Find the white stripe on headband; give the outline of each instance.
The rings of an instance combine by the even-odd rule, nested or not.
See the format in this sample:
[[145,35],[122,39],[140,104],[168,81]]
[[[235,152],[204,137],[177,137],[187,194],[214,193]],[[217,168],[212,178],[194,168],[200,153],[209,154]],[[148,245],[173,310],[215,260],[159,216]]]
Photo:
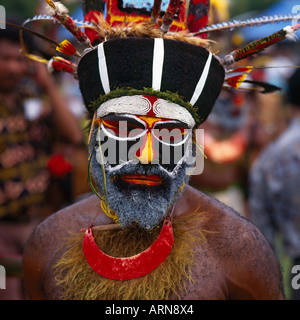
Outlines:
[[190,102],[193,106],[199,98],[202,92],[206,82],[208,75],[212,58],[212,54],[213,53],[209,52],[209,55],[202,73],[200,78],[198,82]]
[[155,38],[154,41],[153,63],[152,70],[152,88],[155,90],[160,91],[161,85],[163,67],[164,59],[164,43],[162,38]]
[[97,118],[101,118],[111,113],[122,114],[146,115],[152,110],[156,117],[161,118],[166,118],[180,121],[187,124],[189,128],[193,128],[195,126],[195,122],[192,116],[187,109],[179,105],[169,101],[162,99],[158,98],[153,104],[145,97],[141,95],[136,95],[132,96],[123,96],[116,98],[111,99],[101,104],[97,110]]
[[98,44],[98,64],[99,68],[100,78],[105,94],[109,93],[110,91],[110,87],[107,69],[106,59],[103,45],[104,45],[103,41],[99,46]]

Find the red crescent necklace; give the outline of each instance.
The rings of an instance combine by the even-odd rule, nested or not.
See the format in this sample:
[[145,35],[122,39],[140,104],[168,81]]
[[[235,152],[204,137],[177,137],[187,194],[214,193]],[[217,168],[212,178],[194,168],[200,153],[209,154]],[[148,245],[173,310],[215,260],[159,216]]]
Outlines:
[[141,277],[151,272],[161,264],[167,257],[171,251],[174,243],[173,232],[171,221],[169,219],[165,219],[160,234],[152,245],[142,252],[131,257],[123,257],[119,258],[110,256],[104,253],[97,245],[94,239],[91,227],[86,230],[83,242],[83,252],[88,263],[93,270],[100,275],[106,278],[116,280],[129,280]]

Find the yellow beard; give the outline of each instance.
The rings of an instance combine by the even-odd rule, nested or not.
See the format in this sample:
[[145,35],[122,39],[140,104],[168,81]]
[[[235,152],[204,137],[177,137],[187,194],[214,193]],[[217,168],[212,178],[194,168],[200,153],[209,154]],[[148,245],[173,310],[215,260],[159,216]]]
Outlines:
[[[57,285],[61,288],[62,294],[61,299],[90,300],[164,300],[169,298],[171,294],[180,299],[180,292],[185,289],[185,284],[192,281],[193,252],[193,248],[205,240],[204,235],[206,231],[196,228],[204,218],[202,214],[195,213],[187,216],[177,218],[173,221],[174,245],[170,254],[162,264],[149,274],[140,278],[124,281],[118,281],[104,278],[96,273],[88,264],[84,256],[82,248],[83,233],[71,235],[66,241],[65,250],[55,267],[57,276],[56,277]],[[148,248],[156,239],[160,231],[160,227],[150,232],[137,227],[117,230],[94,232],[94,237],[97,244],[105,253],[117,257],[134,255]]]

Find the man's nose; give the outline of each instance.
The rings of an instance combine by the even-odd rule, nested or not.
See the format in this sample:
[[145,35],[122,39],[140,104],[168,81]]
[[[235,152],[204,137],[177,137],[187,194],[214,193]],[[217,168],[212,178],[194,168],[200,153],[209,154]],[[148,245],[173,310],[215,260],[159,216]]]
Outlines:
[[150,130],[149,130],[145,136],[143,138],[142,144],[138,151],[137,151],[136,155],[140,162],[140,163],[144,164],[148,164],[152,162],[155,159],[156,155],[156,151],[154,147],[154,140]]

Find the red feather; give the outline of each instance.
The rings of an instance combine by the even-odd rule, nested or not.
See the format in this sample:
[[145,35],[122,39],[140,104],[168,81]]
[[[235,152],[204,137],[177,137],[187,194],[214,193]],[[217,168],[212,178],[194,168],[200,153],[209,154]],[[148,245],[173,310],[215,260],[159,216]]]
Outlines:
[[[85,15],[84,20],[86,22],[93,22],[97,23],[98,19],[98,18],[100,15],[101,14],[100,11],[96,10],[91,10]],[[89,39],[92,44],[95,40],[99,39],[99,37],[98,33],[94,30],[90,28],[86,27],[88,28],[85,28],[85,32]]]
[[73,55],[77,54],[77,52],[75,48],[68,40],[63,40],[65,41],[60,42],[58,46],[57,45],[56,50],[67,55]]
[[161,31],[165,33],[168,32],[172,23],[176,12],[180,5],[180,0],[170,0],[168,7],[163,17],[162,18],[162,22]]
[[229,70],[228,72],[244,73],[250,73],[253,69],[255,67],[251,66],[245,66],[247,67],[242,67]]
[[49,61],[48,66],[48,68],[53,70],[61,71],[69,73],[73,75],[75,75],[77,67],[76,65],[69,61],[60,57],[54,57]]
[[230,86],[236,89],[238,89],[241,84],[245,79],[247,76],[247,74],[241,74],[243,75],[239,75],[231,77],[226,79],[225,82]]

